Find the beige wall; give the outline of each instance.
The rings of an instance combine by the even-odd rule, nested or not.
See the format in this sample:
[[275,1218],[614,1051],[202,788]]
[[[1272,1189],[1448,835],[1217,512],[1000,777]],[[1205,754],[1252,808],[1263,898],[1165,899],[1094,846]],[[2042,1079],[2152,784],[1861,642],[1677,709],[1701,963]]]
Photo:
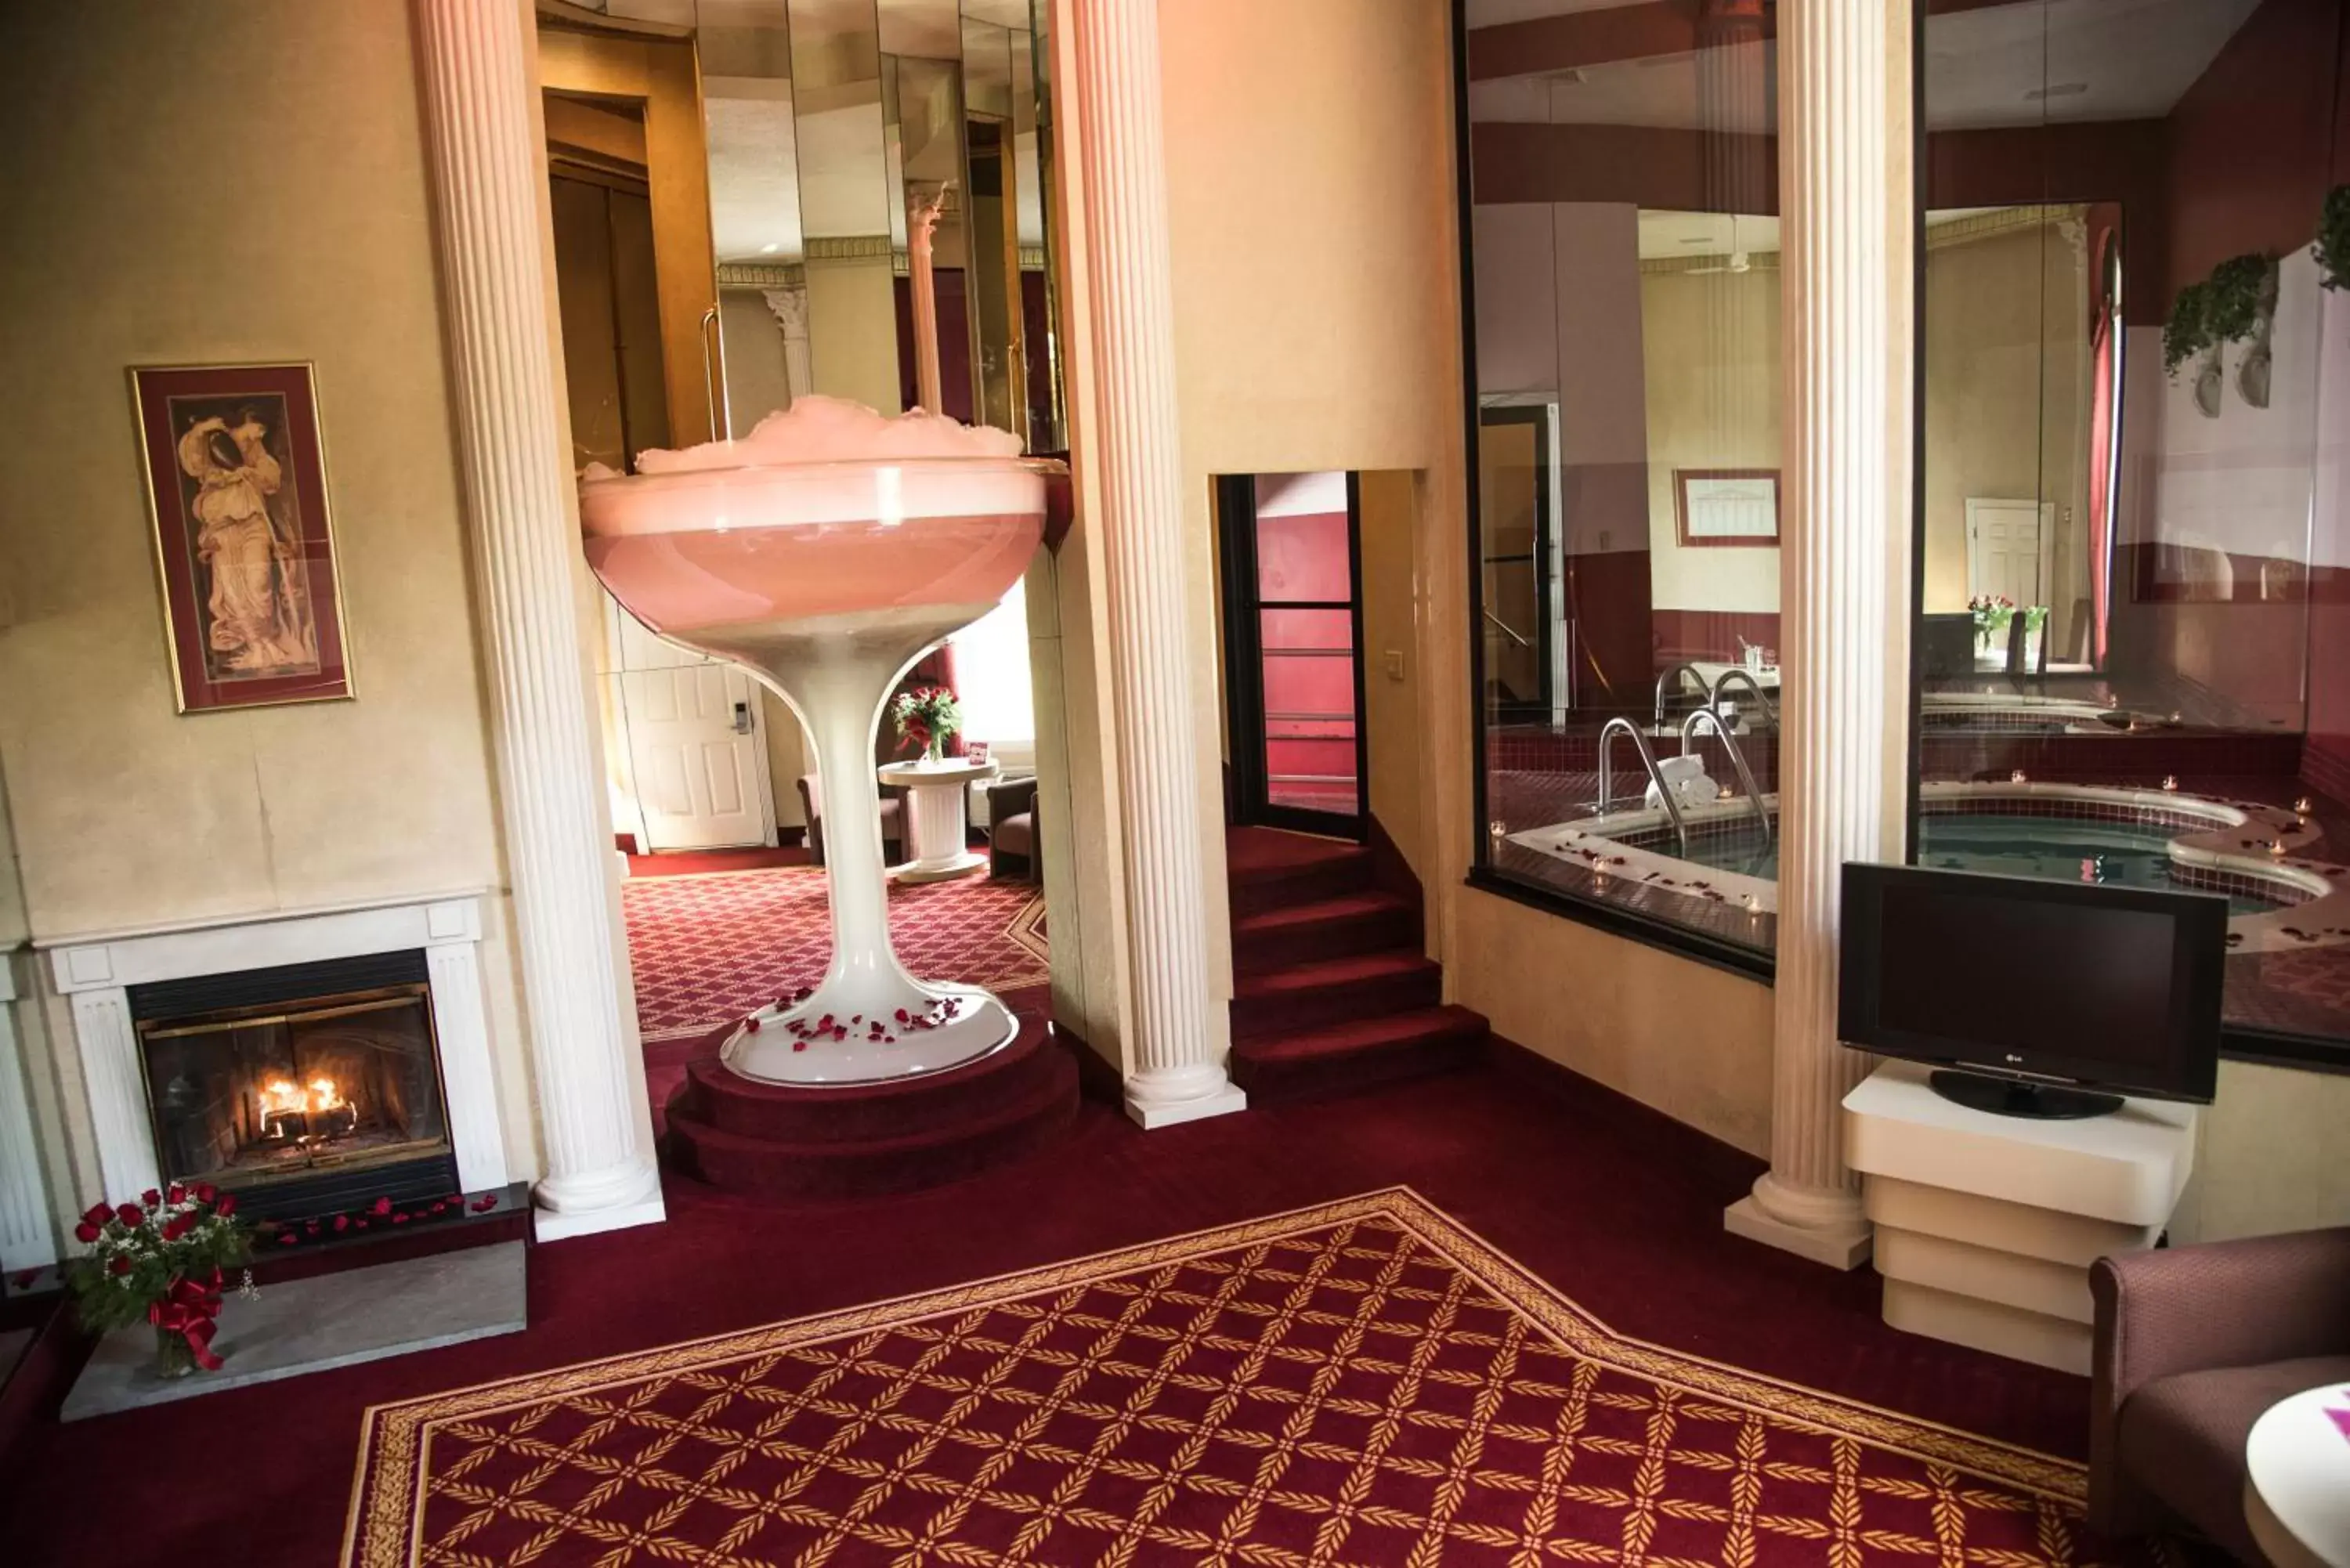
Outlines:
[[[0,42],[0,100],[11,120],[0,183],[12,235],[0,258],[12,375],[0,383],[0,410],[16,452],[0,477],[0,576],[14,584],[0,632],[0,753],[20,852],[26,925],[35,940],[431,893],[484,889],[491,921],[485,975],[513,1164],[536,1170],[506,924],[481,670],[473,647],[407,10],[403,6],[255,3],[226,27],[215,12],[153,1],[56,13],[12,8]],[[133,364],[308,359],[315,365],[355,701],[178,716],[124,369]],[[61,1005],[51,1008],[58,1059],[35,1067],[57,1206],[69,1213],[96,1180],[86,1129],[75,1124],[80,1080]]]
[[1419,675],[1417,579],[1419,518],[1414,474],[1406,471],[1363,472],[1358,477],[1359,548],[1363,628],[1363,723],[1367,754],[1369,810],[1418,876],[1425,879],[1431,873],[1421,811],[1419,706],[1423,696]]
[[2084,242],[2058,223],[2043,223],[1928,249],[1924,295],[1926,389],[1924,440],[1926,508],[1925,608],[1934,613],[1964,610],[1969,596],[1964,504],[1968,498],[2042,500],[2055,508],[2051,554],[2055,564],[2048,595],[2057,620],[2057,649],[2065,648],[2073,599],[2084,594],[2087,476],[2087,296]]
[[1652,603],[1656,607],[1773,613],[1780,607],[1779,552],[1775,547],[1680,546],[1673,473],[1677,469],[1782,468],[1781,429],[1780,274],[1773,265],[1742,273],[1643,273],[1640,283]]
[[[1447,16],[1440,5],[1365,6],[1349,0],[1296,0],[1269,7],[1242,0],[1192,0],[1160,8],[1176,331],[1192,645],[1194,755],[1221,756],[1211,489],[1215,474],[1352,470],[1438,471],[1453,477],[1426,489],[1407,476],[1412,504],[1383,509],[1381,529],[1409,528],[1407,554],[1461,537],[1456,266],[1451,205]],[[1382,689],[1372,701],[1372,800],[1393,834],[1402,795],[1425,800],[1430,757],[1394,743],[1395,693]],[[1202,844],[1220,992],[1229,987],[1220,780],[1211,763],[1195,781],[1210,841]],[[1435,678],[1408,649],[1408,700],[1419,704]],[[1426,847],[1398,841],[1426,875]],[[1427,713],[1413,711],[1414,732],[1425,734]]]
[[806,265],[811,375],[815,392],[847,399],[892,415],[901,410],[893,272],[888,255],[876,258],[813,262]]
[[2350,1168],[2343,1161],[2341,1129],[2350,1122],[2350,1078],[2224,1061],[2214,1104],[2203,1111],[2195,1174],[2171,1225],[2175,1241],[2193,1242],[2350,1223]]

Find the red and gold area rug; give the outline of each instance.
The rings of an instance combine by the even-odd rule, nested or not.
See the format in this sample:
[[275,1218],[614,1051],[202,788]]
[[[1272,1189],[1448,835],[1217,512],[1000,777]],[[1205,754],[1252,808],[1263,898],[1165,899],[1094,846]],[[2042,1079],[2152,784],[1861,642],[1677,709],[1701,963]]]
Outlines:
[[2083,1532],[2079,1466],[1620,1337],[1409,1191],[1396,1189],[949,1290],[369,1409],[346,1541],[346,1563],[1090,1564],[1805,1564],[2069,1565],[2119,1560]]
[[[820,979],[830,959],[831,942],[826,875],[815,867],[791,867],[635,879],[623,884],[623,899],[642,1037],[654,1042],[708,1033],[783,993]],[[890,884],[889,898],[891,936],[899,958],[913,975],[965,981],[1000,990],[1043,983],[1049,979],[1044,898],[1034,884],[979,877],[922,885]]]

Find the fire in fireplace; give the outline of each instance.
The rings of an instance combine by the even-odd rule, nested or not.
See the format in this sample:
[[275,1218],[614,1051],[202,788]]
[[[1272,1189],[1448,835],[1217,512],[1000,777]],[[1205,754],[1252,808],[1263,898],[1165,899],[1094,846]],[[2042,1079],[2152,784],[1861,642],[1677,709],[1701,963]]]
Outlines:
[[[453,1190],[453,1168],[427,982],[411,981],[279,999],[188,1009],[134,1005],[142,1049],[159,1163],[172,1179],[208,1181],[240,1192],[259,1215],[293,1215],[385,1194],[404,1200],[427,1189]],[[179,1001],[218,1001],[234,992],[210,995]],[[260,989],[287,990],[290,979]],[[286,971],[249,971],[256,980]]]

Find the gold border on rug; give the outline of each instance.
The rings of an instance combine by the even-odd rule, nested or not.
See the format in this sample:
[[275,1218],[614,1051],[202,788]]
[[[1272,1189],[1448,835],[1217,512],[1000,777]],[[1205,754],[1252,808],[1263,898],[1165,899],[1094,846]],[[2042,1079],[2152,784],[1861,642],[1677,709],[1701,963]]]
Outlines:
[[2076,1508],[2085,1495],[2085,1469],[2076,1462],[1623,1335],[1407,1186],[1398,1187],[949,1287],[369,1407],[364,1416],[344,1541],[345,1568],[395,1568],[416,1561],[426,1492],[421,1468],[434,1428],[594,1388],[604,1389],[983,1308],[1350,1222],[1383,1220],[1417,1241],[1521,1315],[1571,1356],[1775,1419],[1950,1469]]

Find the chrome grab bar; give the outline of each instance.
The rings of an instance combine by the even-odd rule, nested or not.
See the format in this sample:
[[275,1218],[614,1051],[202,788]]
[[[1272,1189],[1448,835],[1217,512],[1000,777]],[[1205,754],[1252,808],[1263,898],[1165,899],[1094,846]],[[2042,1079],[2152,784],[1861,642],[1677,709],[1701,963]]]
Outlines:
[[1646,736],[1629,720],[1620,716],[1608,720],[1599,733],[1599,815],[1608,814],[1612,792],[1611,737],[1618,732],[1631,738],[1650,781],[1656,785],[1684,857],[1688,851],[1688,835],[1679,805],[1670,788],[1666,784]]
[[[719,306],[714,303],[702,313],[700,333],[706,393],[709,398],[710,439],[714,441],[731,436],[731,400],[724,375],[723,347]],[[713,357],[712,339],[718,338]]]
[[1695,732],[1700,720],[1711,722],[1725,746],[1740,780],[1761,823],[1765,846],[1771,842],[1773,829],[1770,816],[1755,778],[1731,731],[1717,709],[1709,707],[1693,711],[1685,720],[1681,729],[1681,755],[1690,754]]
[[1764,714],[1775,728],[1779,723],[1777,706],[1754,676],[1746,668],[1734,666],[1725,671],[1715,682],[1710,694],[1708,706],[1719,710],[1723,691],[1734,679],[1743,683],[1752,691]]
[[1482,612],[1484,619],[1522,649],[1530,648],[1534,645],[1531,640],[1510,626],[1490,608],[1484,608]]
[[1660,673],[1657,680],[1655,691],[1654,722],[1660,728],[1665,722],[1665,707],[1667,697],[1668,682],[1674,681],[1680,673],[1686,672],[1696,678],[1700,693],[1705,693],[1707,689],[1702,674],[1693,663],[1682,662]]

